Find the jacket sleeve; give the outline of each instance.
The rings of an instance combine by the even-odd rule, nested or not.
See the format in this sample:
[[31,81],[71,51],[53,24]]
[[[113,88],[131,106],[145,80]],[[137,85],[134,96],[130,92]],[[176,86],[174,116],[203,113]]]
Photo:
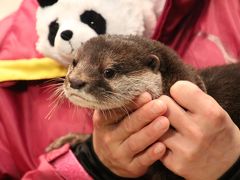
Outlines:
[[39,161],[40,159],[40,163],[39,166],[35,169],[28,172],[20,179],[22,180],[40,180],[47,179],[62,180],[66,179],[71,180],[79,179],[84,180],[92,180],[92,178],[85,170],[78,161],[70,149],[68,144],[67,144],[62,147],[58,149],[52,151],[46,154],[40,156]]

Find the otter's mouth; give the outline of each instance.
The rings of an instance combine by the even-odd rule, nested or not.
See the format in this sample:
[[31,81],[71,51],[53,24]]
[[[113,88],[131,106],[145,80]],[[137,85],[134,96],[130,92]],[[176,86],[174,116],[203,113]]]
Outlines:
[[76,105],[87,108],[94,109],[104,110],[109,109],[118,108],[122,106],[119,106],[119,105],[115,103],[107,102],[97,101],[97,99],[94,101],[93,99],[89,99],[85,98],[82,96],[78,94],[74,93],[69,93],[71,94],[67,94],[69,95],[67,96],[70,101]]
[[98,104],[98,102],[96,101],[92,101],[77,94],[73,93],[72,93],[68,96],[73,97],[75,97],[87,102],[91,103],[95,103]]

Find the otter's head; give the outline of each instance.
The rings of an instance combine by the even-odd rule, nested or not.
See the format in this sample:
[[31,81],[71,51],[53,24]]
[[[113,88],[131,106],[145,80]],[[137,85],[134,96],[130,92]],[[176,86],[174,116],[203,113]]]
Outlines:
[[154,99],[163,94],[169,95],[170,88],[177,80],[187,80],[192,82],[199,86],[202,90],[206,90],[203,82],[195,70],[183,63],[175,52],[159,42],[136,36],[106,35],[101,35],[86,42],[80,49],[78,55],[70,66],[64,85],[65,94],[70,101],[82,107],[86,107],[96,109],[109,109],[121,107],[129,103],[137,96],[146,91],[150,93]]
[[159,70],[160,64],[160,58],[154,54],[154,48],[146,47],[147,44],[139,45],[139,39],[132,36],[100,36],[87,41],[80,49],[78,55],[70,66],[64,85],[64,91],[67,98],[73,103],[82,107],[97,109],[111,109],[124,106],[132,101],[137,96],[146,91],[148,91],[154,97],[158,97],[162,92],[162,78]]

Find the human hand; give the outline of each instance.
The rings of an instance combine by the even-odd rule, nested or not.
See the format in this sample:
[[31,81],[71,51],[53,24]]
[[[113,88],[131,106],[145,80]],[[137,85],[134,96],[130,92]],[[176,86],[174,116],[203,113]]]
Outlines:
[[171,129],[161,137],[161,141],[166,145],[167,149],[166,154],[161,159],[162,163],[173,172],[187,179],[201,180],[216,179],[225,173],[234,163],[238,158],[240,154],[240,132],[238,127],[234,124],[229,116],[213,98],[201,91],[198,87],[191,83],[186,81],[179,81],[173,85],[170,91],[172,99],[166,95],[159,98],[167,104],[167,111],[165,115],[169,120],[171,124],[175,129]]
[[[119,108],[111,111],[95,111],[93,118],[94,125],[93,138],[93,144],[95,152],[103,164],[115,174],[124,177],[138,177],[144,174],[150,165],[161,158],[165,151],[165,147],[162,143],[158,142],[153,145],[149,148],[148,147],[159,139],[169,128],[169,124],[168,119],[160,115],[165,113],[167,109],[166,105],[159,100],[152,100],[150,95],[147,93],[143,93],[140,97],[136,99],[135,103],[131,104],[127,109],[132,113],[126,116],[126,111],[121,111]],[[122,122],[116,123],[119,119]]]

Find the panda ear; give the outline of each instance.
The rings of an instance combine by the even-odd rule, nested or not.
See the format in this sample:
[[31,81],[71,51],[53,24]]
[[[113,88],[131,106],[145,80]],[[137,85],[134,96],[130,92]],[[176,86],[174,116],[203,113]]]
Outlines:
[[58,0],[37,0],[40,6],[43,8],[47,6],[50,6],[58,2]]

